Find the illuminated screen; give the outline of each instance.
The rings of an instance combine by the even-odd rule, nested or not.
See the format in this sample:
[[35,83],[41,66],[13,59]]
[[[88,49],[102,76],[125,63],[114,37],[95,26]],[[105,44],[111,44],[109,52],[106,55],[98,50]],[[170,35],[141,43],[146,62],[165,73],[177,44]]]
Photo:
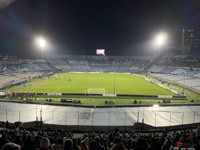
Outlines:
[[97,55],[105,55],[105,49],[97,49],[96,52]]

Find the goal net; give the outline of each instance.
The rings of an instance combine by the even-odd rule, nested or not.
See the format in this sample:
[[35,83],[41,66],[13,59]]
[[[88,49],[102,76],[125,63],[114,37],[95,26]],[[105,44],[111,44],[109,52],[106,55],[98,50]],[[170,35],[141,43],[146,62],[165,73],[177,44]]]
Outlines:
[[88,88],[88,94],[105,94],[105,89],[101,88]]

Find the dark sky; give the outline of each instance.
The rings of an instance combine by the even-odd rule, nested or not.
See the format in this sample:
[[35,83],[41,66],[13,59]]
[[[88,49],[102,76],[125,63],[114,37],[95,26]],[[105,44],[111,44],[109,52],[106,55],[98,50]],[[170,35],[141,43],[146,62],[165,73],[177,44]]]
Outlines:
[[76,55],[94,55],[97,48],[105,49],[108,55],[131,55],[144,54],[149,51],[152,40],[156,33],[163,31],[168,33],[169,45],[177,45],[180,38],[179,33],[183,27],[187,27],[200,26],[200,4],[199,0],[16,0],[7,7],[1,8],[0,13],[0,53],[3,55],[13,55],[26,57],[41,56],[39,49],[34,42],[34,38],[39,35],[45,36],[48,42],[45,53],[60,53]]

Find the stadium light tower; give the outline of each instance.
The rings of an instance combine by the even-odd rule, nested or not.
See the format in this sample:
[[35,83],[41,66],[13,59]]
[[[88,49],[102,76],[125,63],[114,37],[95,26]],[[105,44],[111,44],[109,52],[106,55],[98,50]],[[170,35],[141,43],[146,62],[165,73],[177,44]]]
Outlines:
[[45,39],[40,37],[38,40],[39,45],[42,51],[42,59],[44,59],[43,52],[44,54],[44,49],[46,45],[46,40]]
[[161,33],[157,35],[156,40],[157,46],[159,46],[159,56],[160,54],[160,50],[163,45],[166,44],[167,37],[165,33]]

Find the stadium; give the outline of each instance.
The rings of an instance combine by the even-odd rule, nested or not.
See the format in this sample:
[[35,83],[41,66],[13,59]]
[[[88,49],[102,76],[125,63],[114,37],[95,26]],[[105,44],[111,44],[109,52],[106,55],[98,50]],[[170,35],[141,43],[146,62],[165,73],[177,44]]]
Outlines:
[[[131,104],[135,98],[139,98],[143,104],[146,104],[145,98],[153,99],[151,104],[162,103],[166,99],[173,103],[189,103],[192,101],[198,103],[199,101],[199,97],[198,93],[200,88],[199,81],[198,58],[191,61],[191,55],[177,55],[167,54],[159,59],[158,61],[156,56],[136,56],[81,56],[47,55],[44,60],[32,60],[2,57],[1,65],[1,83],[2,93],[6,93],[8,96],[12,96],[14,100],[19,97],[27,99],[30,94],[34,100],[41,101],[46,97],[56,101],[61,101],[56,98],[63,97],[69,97],[69,99],[74,99],[78,96],[81,100],[81,104],[87,104],[96,105],[105,104],[105,99],[115,99],[117,104]],[[185,66],[181,68],[178,66],[170,66],[170,61],[175,58],[178,58],[177,63],[182,63],[184,58]],[[100,101],[102,101],[93,104],[89,102],[90,97],[96,97]],[[191,65],[193,65],[198,68],[191,71]],[[154,63],[153,60],[157,60]],[[165,64],[166,61],[169,64]],[[124,98],[128,101],[122,99]]]
[[[200,70],[198,70],[199,65],[198,61],[199,57],[188,55],[178,55],[170,53],[155,56],[151,56],[84,56],[78,55],[74,56],[60,55],[47,55],[44,60],[38,59],[20,59],[13,57],[2,57],[1,62],[1,93],[7,94],[6,99],[10,99],[14,101],[22,101],[26,103],[33,102],[47,104],[51,104],[55,103],[60,105],[77,106],[102,107],[124,106],[125,107],[134,106],[141,107],[147,105],[151,106],[156,105],[164,106],[177,105],[179,104],[185,106],[199,103],[199,91],[200,85],[199,78]],[[174,66],[174,58],[176,58],[176,66]],[[187,122],[185,119],[178,123]],[[191,67],[187,66],[194,66],[194,68],[191,72]],[[171,113],[170,110],[169,112],[165,112],[167,115]],[[147,122],[152,125],[156,123]],[[157,123],[157,126],[164,126]],[[182,116],[182,112],[177,112]],[[198,119],[196,115],[196,123]],[[139,119],[135,118],[135,122]],[[192,113],[192,111],[187,113]]]
[[141,134],[147,132],[151,132],[160,134],[166,128],[171,132],[177,130],[189,129],[196,133],[200,120],[199,112],[200,75],[199,56],[192,54],[177,54],[172,51],[164,51],[158,55],[152,56],[118,56],[86,55],[70,55],[48,54],[44,55],[44,59],[21,59],[11,56],[2,56],[0,70],[1,85],[0,119],[2,127],[18,129],[19,128],[29,131],[29,128],[35,128],[35,131],[48,129],[48,132],[66,132],[72,131],[75,135],[86,131],[90,132],[99,131],[103,132],[119,130],[115,133],[135,131]]
[[197,125],[200,120],[199,113],[199,95],[200,83],[199,56],[188,54],[177,55],[172,53],[161,54],[158,56],[101,56],[97,55],[93,56],[86,55],[45,55],[44,59],[19,59],[15,57],[1,57],[1,111],[0,115],[1,121],[10,123],[23,122],[24,127],[50,127],[54,130],[60,128],[73,131],[76,130],[83,131],[85,130],[102,131],[118,129],[124,131],[135,129],[136,130],[147,130],[157,128],[178,128],[189,127]]
[[[200,150],[200,29],[195,27],[199,16],[198,9],[191,12],[189,8],[199,6],[199,2],[181,2],[170,1],[155,3],[151,2],[111,1],[94,1],[87,3],[87,1],[67,1],[60,3],[54,1],[9,0],[0,2],[0,115],[0,150],[168,150],[183,149]],[[158,30],[160,34],[155,34]]]

